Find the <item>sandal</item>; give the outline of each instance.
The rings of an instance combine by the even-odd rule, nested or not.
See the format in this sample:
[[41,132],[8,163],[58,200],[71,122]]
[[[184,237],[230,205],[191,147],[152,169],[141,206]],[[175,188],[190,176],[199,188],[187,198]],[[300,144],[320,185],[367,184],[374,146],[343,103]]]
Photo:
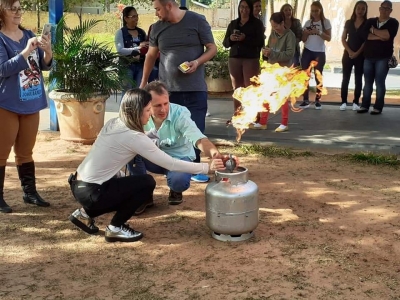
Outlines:
[[378,109],[374,109],[369,113],[372,115],[377,115],[381,114],[381,111],[377,110]]
[[368,109],[364,107],[360,107],[359,111],[358,109],[357,112],[358,113],[367,113],[369,110]]

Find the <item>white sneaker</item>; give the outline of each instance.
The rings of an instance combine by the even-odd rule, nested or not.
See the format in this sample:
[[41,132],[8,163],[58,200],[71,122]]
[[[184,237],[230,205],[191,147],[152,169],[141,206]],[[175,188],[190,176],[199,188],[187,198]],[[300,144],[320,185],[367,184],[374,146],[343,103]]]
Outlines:
[[345,111],[347,107],[347,104],[345,103],[343,103],[341,104],[339,109],[342,111]]
[[106,227],[105,234],[105,240],[108,242],[134,242],[139,240],[143,237],[143,233],[133,230],[135,229],[130,228],[128,224],[123,224],[117,231],[109,226]]
[[354,111],[358,111],[360,109],[359,105],[358,105],[354,103],[353,102],[352,109]]
[[206,116],[207,117],[211,115],[209,111],[207,109]]
[[249,129],[256,129],[263,130],[267,129],[267,125],[262,125],[258,123],[253,123],[249,125]]

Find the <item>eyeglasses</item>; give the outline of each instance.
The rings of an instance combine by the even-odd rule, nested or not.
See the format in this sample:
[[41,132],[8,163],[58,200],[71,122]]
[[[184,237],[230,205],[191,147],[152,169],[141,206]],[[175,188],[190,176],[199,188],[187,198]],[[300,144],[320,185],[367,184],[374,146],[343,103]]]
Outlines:
[[9,8],[4,8],[10,11],[14,14],[20,13],[23,14],[24,12],[24,10],[20,7],[13,7]]
[[130,15],[126,16],[126,18],[136,18],[139,16],[137,15]]
[[393,9],[389,7],[388,7],[381,6],[378,8],[382,10],[389,11]]

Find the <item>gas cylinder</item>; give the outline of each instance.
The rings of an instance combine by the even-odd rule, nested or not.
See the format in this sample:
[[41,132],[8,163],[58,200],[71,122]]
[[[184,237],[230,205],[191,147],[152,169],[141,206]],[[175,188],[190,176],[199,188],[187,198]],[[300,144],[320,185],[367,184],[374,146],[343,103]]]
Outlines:
[[215,181],[209,183],[206,188],[205,192],[206,204],[206,224],[212,231],[212,236],[216,239],[222,241],[243,241],[249,239],[254,235],[254,231],[258,225],[259,219],[258,185],[248,179],[248,169],[243,167],[238,167],[232,171],[216,171],[215,176]]

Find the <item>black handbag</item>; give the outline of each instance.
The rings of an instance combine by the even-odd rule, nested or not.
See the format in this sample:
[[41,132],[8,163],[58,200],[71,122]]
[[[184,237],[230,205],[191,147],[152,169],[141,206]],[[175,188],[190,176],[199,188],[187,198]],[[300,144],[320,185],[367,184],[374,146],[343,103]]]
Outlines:
[[395,56],[394,55],[389,59],[388,63],[388,67],[391,68],[396,68],[398,64],[398,62]]

